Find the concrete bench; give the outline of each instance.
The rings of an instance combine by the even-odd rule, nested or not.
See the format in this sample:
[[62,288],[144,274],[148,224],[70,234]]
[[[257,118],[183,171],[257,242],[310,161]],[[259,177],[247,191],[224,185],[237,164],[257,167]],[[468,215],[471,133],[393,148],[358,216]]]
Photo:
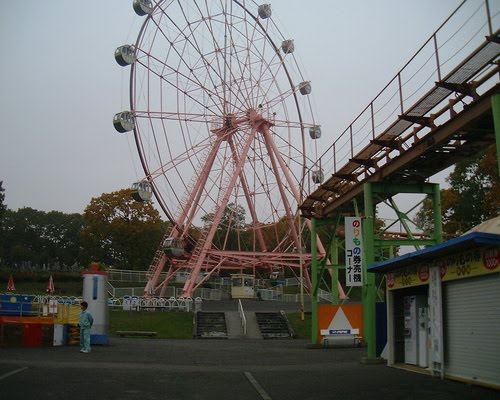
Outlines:
[[324,347],[334,346],[335,345],[352,346],[356,347],[360,345],[362,338],[359,334],[359,329],[343,329],[331,330],[325,329],[320,331],[322,338],[322,343]]
[[152,337],[157,336],[157,332],[149,331],[117,331],[117,334],[121,337],[129,336],[138,337],[144,337],[142,336],[148,337]]

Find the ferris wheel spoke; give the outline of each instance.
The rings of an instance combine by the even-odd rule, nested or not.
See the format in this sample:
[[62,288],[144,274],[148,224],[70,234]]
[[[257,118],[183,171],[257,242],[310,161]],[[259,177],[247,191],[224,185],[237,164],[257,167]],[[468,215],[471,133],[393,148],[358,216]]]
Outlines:
[[[248,180],[245,175],[244,170],[242,170],[239,175],[239,179],[243,190],[246,202],[251,215],[251,219],[254,225],[254,226],[258,226],[259,219],[255,210],[255,205],[252,199],[251,193],[250,189],[248,185]],[[261,231],[257,228],[256,232],[260,247],[262,251],[266,251],[267,247]],[[239,155],[237,151],[236,147],[232,141],[228,142],[230,144],[232,156],[235,164],[239,163]]]
[[[261,42],[265,50],[267,42],[257,36],[258,22],[252,17],[252,23],[247,23],[248,19],[243,19],[244,23],[240,24],[231,22],[229,25],[231,56],[229,60],[235,64],[235,68],[229,68],[232,74],[231,78],[236,84],[236,86],[239,90],[234,94],[236,99],[243,95],[248,108],[256,107],[259,104],[258,97],[253,94],[256,87],[260,88],[263,74],[262,67],[264,60],[263,54],[252,51],[256,46],[258,42]],[[259,75],[255,77],[254,72],[255,69],[253,64],[260,64]],[[240,43],[236,41],[237,37],[247,39]]]
[[[216,73],[220,80],[218,87],[220,86],[222,91],[221,97],[223,98],[223,114],[225,115],[229,112],[227,108],[228,104],[232,104],[231,99],[227,97],[231,92],[232,83],[234,83],[234,76],[228,79],[228,70],[231,75],[231,69],[227,61],[231,59],[231,55],[228,56],[228,45],[227,41],[228,31],[231,25],[227,23],[227,17],[228,11],[221,3],[221,11],[215,15],[221,18],[219,21],[216,17],[206,19],[204,21],[214,47],[214,51],[213,55],[216,61],[213,66],[216,70]],[[224,27],[223,43],[220,43],[220,40],[215,33],[215,25]],[[205,1],[205,7],[208,14],[211,15],[211,10],[207,1]],[[218,57],[219,53],[224,55],[222,57]],[[211,5],[215,4],[215,2],[211,3]]]
[[186,152],[186,153],[180,155],[175,158],[176,159],[169,160],[169,162],[163,165],[159,168],[151,173],[150,175],[151,179],[155,180],[156,179],[160,177],[169,172],[191,158],[192,157],[192,153],[190,153]]
[[[216,56],[218,51],[215,50],[207,51],[202,48],[202,44],[199,43],[199,40],[196,35],[196,29],[206,23],[206,18],[202,17],[202,12],[197,3],[194,3],[200,14],[199,20],[193,21],[188,20],[183,8],[181,7],[187,26],[186,27],[189,31],[189,36],[185,35],[186,40],[190,43],[193,49],[197,52],[202,64],[194,67],[200,69],[204,68],[213,73],[213,74],[206,73],[206,77],[210,80],[212,87],[217,87],[218,82],[214,78],[214,76],[221,80],[223,79],[222,75],[218,69],[214,67],[210,59],[213,58],[218,64],[219,60]],[[208,20],[212,20],[213,16],[211,16]],[[206,88],[208,86],[202,86]]]
[[215,114],[209,113],[202,114],[194,113],[190,113],[177,111],[177,112],[158,111],[136,110],[134,112],[135,117],[139,119],[143,118],[145,119],[153,119],[175,121],[191,122],[196,123],[200,123],[204,124],[209,123],[215,118]]
[[[197,284],[196,277],[202,270],[212,275],[215,271],[238,268],[264,268],[268,270],[299,266],[299,258],[293,251],[301,241],[302,228],[297,221],[298,206],[303,190],[306,163],[316,159],[313,144],[304,141],[308,129],[316,127],[308,98],[300,98],[299,90],[304,81],[294,55],[283,45],[286,41],[276,25],[269,8],[250,0],[155,0],[153,9],[144,22],[133,50],[130,86],[130,112],[133,120],[136,145],[147,180],[151,182],[156,199],[174,227],[165,234],[189,244],[183,259],[167,256],[173,271],[180,268],[191,273],[184,287],[184,295],[191,295]],[[150,275],[156,279],[167,261],[161,261]],[[157,282],[151,282],[150,288],[158,288]]]
[[[211,99],[213,107],[218,108],[218,103],[213,100],[216,99],[222,100],[215,91],[212,91],[202,85],[202,84],[198,79],[194,79],[184,73],[174,66],[165,63],[151,55],[142,51],[147,59],[152,59],[155,61],[165,69],[169,70],[170,72],[166,74],[162,74],[158,71],[151,68],[149,62],[144,62],[142,57],[137,59],[137,63],[141,65],[149,71],[171,87],[177,89],[179,84],[179,77],[182,77],[184,85],[191,84],[194,90],[189,90],[186,86],[183,91],[184,95],[188,97],[202,109],[209,109],[210,107],[202,101],[192,95],[199,92],[201,93],[208,94],[208,98]],[[220,113],[223,110],[219,109]],[[172,77],[174,79],[168,79]]]
[[[232,44],[234,48],[234,56],[237,67],[238,66],[241,77],[239,80],[233,79],[237,82],[241,82],[238,87],[244,86],[245,90],[245,98],[249,107],[263,106],[267,103],[263,100],[266,96],[266,92],[262,89],[264,85],[274,82],[276,77],[276,72],[271,72],[274,64],[266,62],[264,54],[268,44],[264,39],[253,39],[257,31],[257,24],[253,24],[251,34],[252,36],[248,37],[246,45],[242,50],[238,51],[233,41]],[[258,52],[253,50],[252,41],[262,41],[263,50]],[[243,33],[236,26],[233,30],[241,34]],[[254,71],[259,71],[256,75]],[[246,24],[245,28],[249,28]],[[278,64],[275,65],[279,68]]]
[[[177,29],[178,33],[176,40],[169,40],[168,36],[156,20],[153,21],[164,38],[171,46],[171,48],[177,57],[178,64],[177,66],[167,64],[156,58],[154,60],[165,68],[165,67],[178,77],[182,77],[185,81],[187,83],[191,84],[201,92],[208,94],[215,107],[219,105],[213,100],[218,98],[220,101],[224,101],[217,92],[211,90],[200,81],[197,74],[194,74],[194,68],[186,63],[184,51],[194,50],[198,52],[198,57],[201,57],[205,67],[211,65],[205,58],[199,47],[193,39],[195,37],[192,31],[188,36],[172,17],[170,17],[167,12],[167,20]],[[165,77],[156,71],[151,71],[163,79]],[[181,73],[181,67],[186,68],[186,73]],[[176,87],[175,83],[168,80],[166,81]],[[187,94],[187,88],[185,88],[183,93]],[[188,27],[192,26],[188,22]],[[184,49],[181,51],[178,49],[180,48]],[[220,109],[218,110],[221,112],[224,110]],[[180,46],[181,43],[185,46]],[[215,69],[213,72],[217,72]]]

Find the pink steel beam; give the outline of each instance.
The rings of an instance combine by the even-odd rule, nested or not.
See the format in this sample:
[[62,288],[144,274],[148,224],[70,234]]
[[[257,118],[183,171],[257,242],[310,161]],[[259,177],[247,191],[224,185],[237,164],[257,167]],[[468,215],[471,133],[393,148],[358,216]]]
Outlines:
[[[191,192],[186,204],[183,208],[180,216],[176,219],[174,228],[171,233],[172,237],[176,238],[180,236],[181,232],[181,228],[184,224],[187,228],[194,218],[195,206],[199,201],[208,177],[208,173],[200,173],[200,174]],[[155,292],[160,275],[164,268],[167,260],[167,257],[164,253],[155,269],[152,277],[148,283],[148,289]],[[209,171],[212,167],[222,140],[219,136],[213,146],[206,161],[205,165],[200,171]],[[191,206],[191,212],[189,216],[188,223],[185,224],[185,221],[188,216],[188,211]],[[164,280],[169,282],[172,277],[172,275]],[[167,286],[163,281],[163,288]]]
[[[279,163],[284,174],[288,184],[291,189],[294,196],[299,205],[301,201],[301,197],[291,177],[287,167],[278,150],[275,143],[270,136],[269,130],[265,136],[266,144],[271,148],[277,159]],[[321,241],[319,237],[317,239],[318,250],[318,254],[322,256],[326,253]],[[310,220],[305,221],[310,230]],[[298,242],[297,247],[301,246]]]
[[[264,135],[266,146],[270,147],[269,154],[274,153],[275,157],[278,161],[287,181],[298,204],[302,201],[301,197],[291,177],[287,167],[278,150],[275,143],[270,136],[268,129]],[[318,255],[322,257],[326,254],[326,252],[319,236],[317,238]],[[297,235],[294,224],[292,232],[297,248],[301,248],[301,243]],[[307,268],[304,268],[304,274],[308,287],[311,283]],[[309,229],[311,228],[310,224],[310,220],[305,220],[306,223]],[[287,201],[285,196],[282,194],[283,201]]]
[[234,120],[232,129],[241,123],[247,122],[251,125],[250,133],[245,144],[228,186],[225,191],[224,195],[215,213],[213,221],[200,253],[189,279],[186,282],[183,289],[184,295],[188,296],[190,295],[207,253],[212,244],[213,237],[214,237],[218,226],[229,201],[230,195],[242,169],[246,159],[246,157],[257,132],[261,132],[270,123],[261,116],[257,114],[255,110],[250,110],[248,113],[248,117],[241,120]]
[[[246,177],[242,170],[240,173],[240,179],[247,203],[252,219],[253,224],[261,250],[266,252],[267,247],[261,231],[258,227],[259,225],[259,221],[255,209],[255,205],[251,198],[251,196]],[[237,163],[238,157],[237,151],[231,138],[229,142],[234,162]]]
[[[196,212],[196,208],[199,203],[204,188],[207,182],[209,174],[212,168],[221,144],[223,140],[223,137],[219,136],[211,149],[205,165],[202,167],[196,183],[190,195],[182,212],[177,221],[177,226],[180,227],[184,225],[186,230],[191,224]],[[191,212],[187,215],[190,208]]]

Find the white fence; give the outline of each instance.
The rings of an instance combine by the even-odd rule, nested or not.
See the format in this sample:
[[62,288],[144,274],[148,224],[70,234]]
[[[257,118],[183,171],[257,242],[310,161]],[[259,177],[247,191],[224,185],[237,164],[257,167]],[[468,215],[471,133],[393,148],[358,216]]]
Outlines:
[[112,299],[112,307],[117,308],[121,308],[127,311],[182,311],[186,312],[195,311],[200,311],[202,306],[202,299],[198,297],[194,299],[181,297],[177,298],[173,297],[168,298],[152,297],[125,296],[121,299]]
[[[135,296],[139,297],[143,296],[144,292],[144,286],[134,287],[126,287],[116,288],[108,281],[108,292],[112,298],[121,298],[125,296]],[[222,297],[220,289],[198,288],[193,293],[192,297],[195,298],[199,297],[204,300],[221,300]],[[170,298],[173,297],[178,298],[183,297],[183,292],[182,288],[178,288],[170,286],[165,289],[164,297]]]

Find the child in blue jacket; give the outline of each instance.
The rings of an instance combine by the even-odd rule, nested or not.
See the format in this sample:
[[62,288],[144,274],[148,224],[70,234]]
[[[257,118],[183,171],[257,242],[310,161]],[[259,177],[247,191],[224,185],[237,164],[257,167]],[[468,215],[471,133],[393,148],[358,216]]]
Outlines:
[[91,314],[87,310],[89,304],[85,301],[81,303],[81,308],[82,312],[81,312],[79,321],[80,331],[80,352],[85,353],[90,353],[91,349],[90,344],[90,333],[91,327],[93,323],[93,318]]

